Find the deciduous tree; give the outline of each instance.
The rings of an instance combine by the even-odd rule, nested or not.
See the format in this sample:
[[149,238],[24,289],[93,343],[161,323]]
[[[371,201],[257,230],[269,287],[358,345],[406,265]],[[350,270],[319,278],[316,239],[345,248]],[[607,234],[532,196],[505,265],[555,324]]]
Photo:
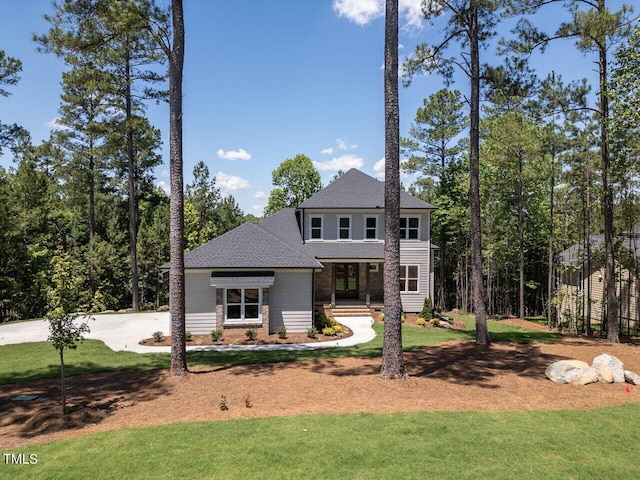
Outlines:
[[294,208],[321,190],[322,186],[320,175],[310,158],[302,154],[298,154],[294,158],[285,160],[276,169],[272,171],[272,183],[275,187],[271,192],[268,199],[268,203],[265,209],[265,215],[270,215],[284,208]]

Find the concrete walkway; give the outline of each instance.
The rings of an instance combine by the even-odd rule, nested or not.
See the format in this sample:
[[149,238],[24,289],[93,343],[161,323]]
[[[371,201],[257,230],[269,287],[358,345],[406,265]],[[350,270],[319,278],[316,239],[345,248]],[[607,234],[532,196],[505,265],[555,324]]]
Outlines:
[[[120,314],[107,314],[95,315],[92,320],[88,320],[90,331],[84,338],[101,340],[114,351],[129,351],[139,353],[170,352],[171,347],[156,347],[140,345],[139,341],[145,338],[150,338],[154,332],[161,331],[168,335],[170,331],[170,321],[168,312],[152,312],[150,313]],[[271,350],[282,350],[301,351],[322,348],[349,346],[370,342],[376,336],[372,328],[373,321],[372,317],[342,317],[335,320],[351,329],[354,334],[350,337],[326,342],[298,344],[188,346],[187,351]],[[49,333],[48,328],[48,322],[43,319],[6,325],[0,325],[0,345],[46,341]]]

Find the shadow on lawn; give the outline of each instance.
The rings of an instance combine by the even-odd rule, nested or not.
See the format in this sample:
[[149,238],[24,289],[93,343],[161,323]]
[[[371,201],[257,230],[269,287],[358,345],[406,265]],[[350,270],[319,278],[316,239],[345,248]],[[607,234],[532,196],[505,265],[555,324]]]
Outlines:
[[470,342],[457,342],[427,348],[406,353],[405,358],[408,373],[412,376],[419,377],[426,377],[444,380],[456,384],[481,386],[487,388],[498,388],[490,380],[501,375],[512,374],[529,378],[544,378],[544,371],[550,363],[569,358],[561,356],[543,354],[538,346],[527,344],[501,344],[497,343],[487,347]]
[[[475,344],[475,331],[449,331],[408,327],[403,329],[403,335],[408,334],[404,342],[404,352],[407,371],[411,376],[430,376],[461,384],[473,384],[491,388],[490,379],[501,372],[535,376],[543,375],[547,365],[557,359],[540,354],[540,348],[530,345],[534,342],[546,343],[555,341],[562,336],[552,332],[536,331],[508,327],[507,331],[498,332],[492,331],[490,335],[494,344],[487,349]],[[377,338],[367,344],[344,348],[335,348],[297,352],[291,351],[274,351],[190,352],[188,358],[191,365],[225,365],[224,369],[233,367],[233,371],[238,375],[258,376],[275,374],[279,369],[285,368],[282,363],[296,362],[296,368],[343,377],[362,375],[378,375],[381,367],[382,337],[380,333]],[[349,357],[369,357],[371,361],[359,362],[358,367],[348,367],[336,359]],[[452,344],[444,343],[452,340],[463,340]]]
[[[80,429],[89,424],[99,423],[109,416],[111,411],[141,402],[150,401],[162,395],[166,395],[172,393],[159,381],[162,375],[160,370],[130,372],[110,372],[66,378],[67,392],[67,414],[62,418],[60,381],[51,379],[7,386],[0,397],[0,409],[3,413],[0,422],[0,427],[19,426],[20,436],[31,437],[67,429]],[[27,401],[10,401],[16,395],[37,395],[38,399]],[[87,369],[92,365],[85,365]]]

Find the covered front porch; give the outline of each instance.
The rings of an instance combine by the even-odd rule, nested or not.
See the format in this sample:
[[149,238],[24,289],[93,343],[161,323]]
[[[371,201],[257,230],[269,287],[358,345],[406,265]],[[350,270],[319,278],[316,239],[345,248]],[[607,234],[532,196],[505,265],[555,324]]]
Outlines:
[[349,259],[344,261],[340,260],[321,261],[325,268],[314,273],[314,293],[315,303],[333,307],[341,305],[359,305],[370,307],[374,304],[382,304],[384,296],[383,283],[383,261]]

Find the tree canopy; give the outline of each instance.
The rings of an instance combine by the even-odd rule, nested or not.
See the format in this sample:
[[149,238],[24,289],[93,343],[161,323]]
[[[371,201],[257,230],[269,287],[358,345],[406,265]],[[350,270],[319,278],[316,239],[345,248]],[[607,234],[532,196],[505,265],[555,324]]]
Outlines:
[[265,215],[270,215],[284,208],[294,208],[296,207],[322,189],[321,177],[310,158],[302,154],[298,154],[294,158],[288,159],[281,163],[272,173],[272,183],[275,188],[270,193],[265,211]]

